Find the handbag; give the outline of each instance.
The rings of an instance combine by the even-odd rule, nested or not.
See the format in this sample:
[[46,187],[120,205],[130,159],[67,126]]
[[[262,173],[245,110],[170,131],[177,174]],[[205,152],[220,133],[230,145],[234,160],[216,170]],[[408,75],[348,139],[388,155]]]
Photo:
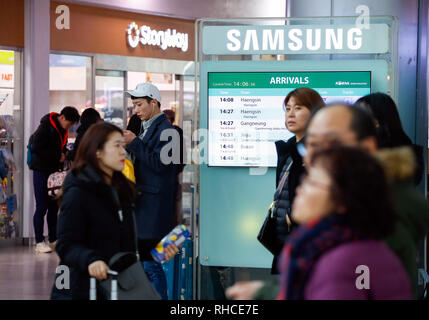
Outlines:
[[47,183],[48,195],[51,197],[55,198],[60,192],[65,179],[71,166],[70,162],[66,161],[65,161],[62,169],[49,175]]
[[66,176],[68,172],[69,171],[58,171],[49,175],[47,183],[48,195],[51,197],[56,197],[59,193],[61,189]]
[[[138,248],[137,231],[134,211],[132,211],[132,219],[134,230],[134,236],[135,252],[121,252],[116,254],[110,259],[108,264],[110,269],[115,271],[118,273],[117,280],[117,288],[116,286],[118,300],[160,300],[161,298],[146,275],[139,258]],[[101,293],[107,298],[111,296],[112,284],[113,279],[107,279],[100,282]],[[118,204],[119,202],[119,198],[116,191],[113,188],[113,197]],[[122,210],[118,209],[118,214],[121,221],[122,221]]]
[[[116,281],[117,281],[117,288],[116,286],[118,300],[160,300],[160,297],[149,280],[139,260],[133,252],[121,252],[114,255],[109,261],[109,267],[118,273]],[[112,283],[113,279],[110,278],[99,283],[103,296],[107,297],[111,297]]]
[[[273,201],[269,207],[267,215],[259,232],[257,236],[258,241],[275,256],[279,253],[282,249],[277,242],[276,237],[277,239],[276,232],[276,219],[272,215],[274,209],[277,201]],[[277,191],[281,191],[286,183],[289,173],[291,167],[294,161],[291,161],[286,170],[278,186]],[[291,224],[288,216],[286,215],[287,220],[289,228]]]

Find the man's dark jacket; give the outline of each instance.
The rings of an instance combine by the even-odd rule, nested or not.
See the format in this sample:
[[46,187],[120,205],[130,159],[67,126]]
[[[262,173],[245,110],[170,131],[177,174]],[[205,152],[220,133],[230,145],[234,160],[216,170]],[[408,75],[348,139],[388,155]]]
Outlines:
[[[176,175],[176,168],[172,163],[166,164],[162,163],[161,158],[161,151],[170,141],[161,141],[161,133],[167,129],[175,130],[164,114],[155,119],[147,131],[142,141],[138,136],[128,145],[127,149],[135,158],[134,166],[138,196],[136,203],[136,218],[138,230],[139,246],[142,260],[151,260],[149,253],[163,237],[171,231],[174,226],[174,195]],[[166,149],[172,149],[167,146]]]
[[[59,113],[51,113],[46,115],[42,118],[39,126],[33,135],[32,144],[32,158],[30,166],[30,169],[45,172],[52,173],[59,170],[61,167],[60,159],[62,153],[66,151],[66,145],[67,135],[67,131],[62,128],[58,120]],[[56,128],[52,125],[55,124]]]

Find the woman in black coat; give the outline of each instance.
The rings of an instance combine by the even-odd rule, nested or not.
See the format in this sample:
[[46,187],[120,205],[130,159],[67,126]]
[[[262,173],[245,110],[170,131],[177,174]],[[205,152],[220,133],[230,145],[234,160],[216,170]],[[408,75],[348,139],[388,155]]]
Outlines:
[[297,143],[304,143],[304,135],[307,122],[313,109],[324,105],[324,101],[316,91],[305,87],[301,87],[290,92],[286,97],[284,101],[284,107],[286,114],[285,123],[288,130],[295,135],[286,142],[282,140],[276,142],[276,146],[278,157],[276,176],[276,190],[274,196],[273,216],[276,221],[276,243],[274,249],[275,252],[272,267],[272,273],[277,275],[277,262],[287,236],[296,225],[290,217],[292,204],[295,195],[295,191],[300,181],[301,176],[305,173],[305,169],[303,165],[302,158],[297,149]]
[[416,168],[414,174],[414,181],[415,185],[419,184],[423,175],[424,167],[423,148],[419,145],[413,144],[410,138],[406,134],[402,126],[397,107],[395,103],[391,97],[385,93],[377,92],[365,96],[356,101],[355,105],[369,112],[373,118],[376,126],[377,132],[378,147],[381,149],[384,148],[393,148],[403,146],[408,146],[412,148],[415,156]]
[[56,247],[56,251],[61,260],[60,265],[68,267],[70,271],[70,289],[58,288],[58,281],[54,284],[51,299],[89,299],[89,277],[94,277],[99,280],[106,279],[109,268],[107,264],[110,258],[118,252],[135,252],[134,237],[134,231],[131,206],[136,194],[134,187],[125,177],[122,173],[126,153],[122,131],[114,125],[107,123],[100,123],[91,127],[81,142],[71,171],[67,176],[63,186],[63,194],[58,223],[58,241]]
[[[63,187],[63,195],[58,222],[58,239],[56,247],[56,251],[60,259],[60,270],[68,269],[70,276],[68,286],[57,277],[51,295],[51,299],[89,299],[89,278],[94,277],[98,280],[107,279],[108,263],[112,256],[120,252],[136,252],[135,241],[135,230],[133,222],[133,204],[136,194],[134,186],[122,173],[126,153],[125,148],[125,143],[122,130],[112,124],[103,122],[93,125],[84,136],[79,146],[71,172],[67,175]],[[166,248],[166,259],[171,259],[178,251],[177,247],[172,245]]]

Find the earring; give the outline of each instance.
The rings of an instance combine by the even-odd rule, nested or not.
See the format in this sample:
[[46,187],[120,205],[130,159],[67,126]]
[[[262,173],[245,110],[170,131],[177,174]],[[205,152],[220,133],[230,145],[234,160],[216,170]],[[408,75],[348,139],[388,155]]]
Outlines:
[[100,153],[98,150],[96,153],[97,157]]

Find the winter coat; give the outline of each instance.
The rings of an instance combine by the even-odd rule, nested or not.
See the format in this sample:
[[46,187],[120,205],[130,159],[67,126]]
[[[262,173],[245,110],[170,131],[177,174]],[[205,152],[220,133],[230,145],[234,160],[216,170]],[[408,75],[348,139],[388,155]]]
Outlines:
[[[119,252],[135,252],[134,235],[134,229],[132,221],[132,208],[130,204],[120,204],[115,199],[112,187],[107,185],[93,168],[87,165],[79,175],[73,170],[67,175],[63,187],[63,198],[58,219],[58,238],[55,250],[60,258],[60,265],[64,265],[70,268],[70,290],[58,290],[55,285],[52,292],[52,299],[89,299],[89,277],[88,266],[95,261],[102,260],[107,264],[112,256]],[[123,221],[121,222],[118,212],[118,206],[122,206]]]
[[[305,287],[304,296],[304,300],[399,300],[412,299],[410,281],[401,263],[395,254],[390,250],[386,244],[381,241],[371,240],[360,240],[362,241],[349,242],[329,250],[318,259],[309,277]],[[363,268],[358,270],[358,266],[364,266]]]
[[176,169],[173,163],[164,164],[161,159],[161,151],[170,141],[161,141],[161,134],[165,129],[174,129],[164,114],[157,117],[148,129],[143,139],[137,137],[128,145],[127,151],[133,155],[135,159],[134,165],[138,195],[136,203],[136,218],[138,230],[139,244],[140,249],[144,251],[141,256],[142,260],[151,260],[150,255],[147,255],[148,250],[154,247],[159,240],[160,240],[173,229],[174,215],[174,196],[176,176]]
[[[417,285],[417,246],[429,232],[429,204],[425,198],[414,186],[415,176],[414,159],[413,155],[415,151],[405,147],[389,149],[380,150],[377,155],[381,162],[389,179],[393,202],[398,218],[394,231],[385,241],[389,248],[394,252],[401,262],[410,280],[413,297],[416,297]],[[278,284],[274,281],[265,285],[255,296],[256,299],[272,299],[272,295],[278,292]]]
[[410,147],[401,147],[392,149],[383,149],[378,152],[377,156],[381,161],[391,185],[391,191],[395,209],[398,216],[398,222],[396,223],[394,232],[384,240],[397,255],[402,262],[410,278],[414,296],[417,290],[417,246],[429,232],[429,203],[421,193],[414,188],[415,166],[414,153]]
[[[285,240],[289,233],[288,229],[288,225],[286,221],[286,213],[290,218],[292,204],[295,196],[295,192],[300,182],[300,178],[305,172],[302,159],[297,150],[296,136],[294,136],[286,142],[281,140],[275,142],[278,158],[276,173],[276,188],[279,186],[280,181],[289,165],[293,161],[292,165],[290,169],[287,183],[279,193],[276,189],[274,198],[276,205],[273,210],[273,216],[276,220],[276,233],[278,245],[278,254],[274,256],[272,267],[272,273],[277,274],[277,261]],[[292,228],[297,227],[293,223]]]
[[39,126],[33,135],[32,146],[32,159],[30,165],[30,169],[45,172],[52,173],[59,170],[62,165],[60,162],[61,154],[66,152],[66,148],[68,132],[62,128],[58,120],[59,113],[51,113],[44,116],[41,120]]
[[422,179],[424,170],[424,166],[423,147],[419,145],[413,144],[411,146],[415,157],[415,161],[414,180],[414,185],[418,185]]

